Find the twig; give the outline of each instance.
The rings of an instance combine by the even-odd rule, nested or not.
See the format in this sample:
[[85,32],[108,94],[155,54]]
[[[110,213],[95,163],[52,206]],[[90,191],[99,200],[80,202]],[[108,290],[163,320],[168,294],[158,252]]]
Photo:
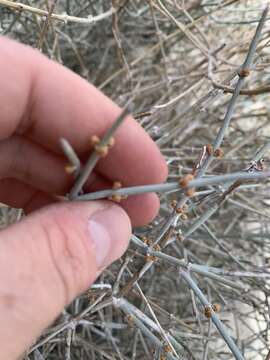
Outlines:
[[[239,77],[231,99],[228,106],[223,122],[223,124],[219,131],[213,144],[214,151],[218,149],[222,142],[231,120],[239,93],[244,83],[245,78],[249,75],[250,70],[253,59],[261,34],[264,23],[265,23],[268,11],[268,7],[266,7],[263,12],[260,21],[257,26],[255,34],[251,43],[246,57],[242,65],[239,69],[238,72]],[[214,157],[211,153],[206,159],[204,163],[198,173],[198,176],[201,176],[207,169]]]
[[[208,57],[208,50],[204,48],[204,47],[196,37],[190,32],[188,28],[184,26],[181,22],[176,19],[164,5],[161,1],[162,0],[157,0],[158,4],[159,5],[154,4],[154,5],[159,11],[163,13],[175,23],[177,27],[181,30],[190,41],[204,54],[207,59]],[[195,25],[195,22],[191,23]]]
[[220,334],[223,338],[232,352],[234,356],[237,360],[244,360],[244,358],[232,339],[229,335],[225,327],[218,317],[212,309],[212,306],[194,281],[190,276],[188,272],[184,270],[181,270],[180,273],[181,277],[184,279],[187,284],[194,292],[202,304],[204,306],[210,309],[210,315],[211,319],[215,325]]
[[[129,196],[134,195],[151,192],[166,192],[179,189],[179,191],[183,191],[179,185],[179,182],[171,182],[173,183],[154,184],[129,187],[116,190],[111,189],[107,190],[103,190],[95,192],[77,196],[76,199],[78,201],[83,201],[94,200],[98,199],[107,198],[113,195]],[[270,177],[270,170],[265,172],[252,173],[244,172],[239,172],[228,174],[216,176],[211,176],[192,180],[187,184],[186,188],[194,188],[211,185],[225,184],[234,181],[252,181],[261,179],[265,179]]]
[[[149,321],[152,327],[157,331],[159,331],[159,329],[157,325],[144,314],[142,313],[131,304],[129,302],[122,298],[113,298],[113,302],[115,306],[119,308],[127,315],[128,315],[132,322],[134,322],[139,329],[145,334],[147,338],[157,346],[162,349],[164,345],[143,323],[138,317],[137,315],[140,314],[143,316],[144,321]],[[172,360],[176,360],[180,358],[178,357],[173,356],[170,352],[164,352],[165,356],[169,359]]]
[[74,172],[75,178],[79,175],[81,167],[81,163],[76,153],[70,144],[66,139],[62,138],[60,140],[60,144],[65,155],[69,161],[69,164],[71,167],[65,170],[72,172],[73,174]]
[[37,47],[41,52],[43,47],[44,38],[48,29],[52,15],[58,0],[52,0],[52,3],[50,8],[48,4],[49,9],[48,10],[48,14],[42,28],[40,36]]
[[[270,92],[270,86],[262,86],[257,88],[251,89],[244,89],[240,90],[239,95],[246,95],[250,96],[257,95]],[[212,80],[212,82],[215,88],[221,89],[226,93],[233,93],[234,91],[234,89],[230,87],[220,84]]]
[[188,94],[196,88],[200,86],[201,86],[204,81],[204,79],[203,78],[198,81],[194,82],[194,84],[189,87],[180,94],[166,103],[162,104],[154,105],[153,108],[156,109],[163,109],[173,104],[174,104]]
[[[153,250],[137,238],[133,235],[131,239],[134,242],[144,249],[145,253],[154,257],[158,258],[171,264],[172,265],[181,266],[179,267],[185,268],[188,266],[189,270],[196,273],[212,279],[213,280],[221,283],[236,289],[240,289],[245,291],[248,289],[241,284],[230,280],[223,277],[219,276],[219,274],[225,276],[230,274],[229,272],[227,273],[222,269],[212,267],[208,267],[203,265],[199,265],[188,262],[184,259],[179,259],[175,257],[171,256],[160,251]],[[252,275],[250,277],[256,276],[260,277],[260,274],[248,274],[248,272],[246,276]],[[265,277],[270,278],[270,274],[261,274]],[[243,272],[239,273],[239,277],[246,273]],[[234,272],[231,276],[235,276]]]
[[[119,59],[126,71],[128,79],[132,84],[132,76],[129,65],[127,60],[123,49],[122,44],[119,28],[118,23],[118,11],[115,11],[112,16],[112,30],[115,40],[117,47],[117,52]],[[112,0],[113,7],[116,9],[117,7],[117,2],[114,0]]]
[[[64,22],[64,23],[71,22],[83,24],[94,24],[97,22],[107,18],[111,16],[117,10],[112,7],[106,12],[102,14],[100,14],[96,16],[88,15],[88,17],[87,18],[83,18],[72,16],[65,14],[62,15],[53,13],[51,15],[51,19],[58,20]],[[44,16],[48,17],[49,13],[48,11],[37,8],[21,3],[8,0],[0,0],[0,6],[4,6],[20,11],[28,11],[35,14],[39,16]]]
[[[90,174],[94,168],[100,157],[100,155],[95,151],[93,151],[90,156],[86,164],[82,170],[79,176],[75,182],[70,192],[69,196],[70,200],[74,200],[78,195],[78,194],[82,189],[83,186],[87,180]],[[122,123],[128,114],[129,112],[127,106],[121,113],[114,123],[104,136],[98,145],[101,149],[101,147],[106,147],[116,131]]]

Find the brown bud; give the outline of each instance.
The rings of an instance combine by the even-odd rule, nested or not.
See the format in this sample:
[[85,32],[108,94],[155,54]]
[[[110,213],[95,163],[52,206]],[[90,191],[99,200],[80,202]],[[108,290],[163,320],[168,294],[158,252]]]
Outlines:
[[239,69],[238,73],[239,77],[245,77],[249,76],[250,72],[251,71],[247,68],[242,68],[240,69]]
[[146,262],[151,262],[157,260],[157,258],[156,257],[151,255],[147,255],[146,258]]
[[212,303],[212,308],[214,312],[219,313],[221,310],[221,305],[218,303],[214,303],[213,305]]
[[71,174],[75,172],[76,170],[76,166],[68,164],[65,166],[65,169],[66,173]]
[[208,306],[205,306],[204,311],[204,315],[208,318],[210,318],[212,314],[212,308]]
[[178,241],[179,240],[181,243],[184,239],[184,237],[182,235],[178,234],[176,236]]
[[111,147],[115,145],[115,138],[113,137],[111,137],[108,142],[108,146]]
[[192,180],[193,180],[194,176],[192,174],[188,174],[186,175],[180,179],[179,183],[182,188],[186,188],[187,187],[189,182]]
[[143,242],[147,244],[148,238],[145,236],[143,236],[142,239]]
[[114,183],[113,181],[112,189],[116,190],[121,188],[122,186],[122,185],[120,181],[115,181]]
[[171,354],[172,350],[172,349],[170,345],[169,344],[165,344],[163,348],[164,350],[164,352],[169,353],[170,352]]
[[120,194],[112,194],[109,198],[109,200],[113,201],[117,203],[120,203],[123,198],[122,197]]
[[220,148],[216,149],[214,152],[214,156],[218,158],[222,158],[224,155],[224,151]]
[[209,156],[213,153],[213,147],[209,142],[206,146],[206,151]]
[[93,135],[91,138],[91,142],[92,146],[93,146],[97,145],[100,141],[100,139],[97,135]]
[[130,327],[132,327],[134,324],[134,320],[133,316],[128,314],[126,317],[127,322]]
[[158,251],[162,250],[161,249],[160,245],[159,244],[155,244],[154,246],[153,244],[153,250]]
[[97,145],[96,144],[95,149],[96,152],[99,156],[104,157],[108,154],[108,146],[102,146]]
[[188,219],[188,216],[184,213],[183,212],[180,216],[181,219],[185,221],[186,220]]
[[174,209],[175,209],[177,204],[177,200],[173,200],[171,203],[171,207]]
[[183,208],[181,207],[177,207],[179,208],[175,208],[176,213],[178,214],[182,214],[183,212]]
[[145,236],[144,237],[143,235],[142,240],[146,245],[151,246],[153,243],[152,239],[149,238]]

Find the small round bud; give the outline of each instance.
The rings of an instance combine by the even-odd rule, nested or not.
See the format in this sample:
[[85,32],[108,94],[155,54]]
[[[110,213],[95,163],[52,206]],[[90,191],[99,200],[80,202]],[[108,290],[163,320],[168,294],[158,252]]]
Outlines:
[[242,68],[240,69],[239,69],[238,73],[239,77],[245,77],[249,76],[250,72],[251,71],[247,68]]
[[153,243],[152,239],[148,238],[147,236],[144,236],[143,235],[142,240],[146,245],[151,246]]
[[171,203],[171,207],[174,209],[175,209],[177,204],[177,200],[173,200]]
[[175,208],[176,213],[178,214],[182,214],[183,212],[183,208],[181,207],[177,207],[179,208]]
[[69,174],[71,174],[75,172],[76,170],[76,166],[68,164],[68,165],[65,166],[65,172]]
[[146,262],[151,262],[157,260],[157,258],[156,257],[151,255],[147,255],[146,258]]
[[184,238],[182,235],[178,234],[177,233],[176,237],[178,241],[183,242]]
[[96,145],[95,148],[96,153],[101,157],[105,157],[108,153],[108,146],[102,146]]
[[115,138],[113,137],[111,137],[108,142],[108,145],[110,148],[115,145]]
[[120,203],[122,199],[122,196],[119,194],[112,194],[109,198],[109,200],[113,201],[117,203]]
[[212,303],[212,308],[214,312],[219,313],[221,310],[221,305],[218,303],[214,303],[213,305]]
[[133,327],[134,323],[134,319],[132,315],[128,314],[126,317],[126,320],[129,326],[129,327]]
[[209,156],[213,153],[213,147],[209,142],[206,146],[206,151]]
[[188,187],[188,183],[195,178],[194,177],[192,174],[188,174],[186,175],[180,179],[179,183],[182,188],[184,188]]
[[188,218],[187,214],[183,213],[180,215],[180,218],[185,221],[185,220],[189,219]]
[[115,181],[114,183],[113,181],[112,189],[116,190],[121,188],[122,186],[122,185],[120,181]]
[[172,349],[170,345],[169,344],[165,344],[163,348],[164,350],[164,352],[169,353],[173,352],[172,351]]
[[220,148],[216,149],[214,152],[214,156],[218,158],[222,158],[224,155],[224,151]]
[[97,135],[93,135],[91,138],[91,142],[92,146],[93,146],[97,145],[100,141],[100,139]]
[[205,306],[204,311],[204,315],[208,318],[210,318],[212,314],[212,308],[208,306]]
[[186,213],[188,211],[188,207],[185,203],[182,207],[184,213]]

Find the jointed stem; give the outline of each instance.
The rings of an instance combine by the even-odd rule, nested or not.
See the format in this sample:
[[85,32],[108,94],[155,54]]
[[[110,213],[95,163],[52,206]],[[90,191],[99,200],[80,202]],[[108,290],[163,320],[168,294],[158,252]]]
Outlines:
[[[179,191],[183,191],[179,185],[179,182],[168,183],[147,185],[136,186],[124,188],[121,188],[117,190],[109,189],[86,194],[77,196],[76,199],[78,201],[84,201],[95,200],[109,197],[112,195],[118,195],[127,196],[134,195],[151,192],[166,192],[179,189]],[[211,185],[224,184],[228,182],[235,181],[244,181],[264,179],[270,176],[270,171],[265,172],[250,173],[246,172],[239,172],[228,174],[223,175],[200,178],[192,180],[188,183],[187,188],[193,188]]]
[[[70,200],[74,200],[77,197],[83,186],[87,180],[90,174],[96,165],[100,157],[100,156],[97,151],[93,151],[90,156],[86,164],[82,170],[78,178],[75,182],[70,192],[69,196]],[[112,126],[107,132],[102,139],[99,144],[99,147],[106,147],[116,131],[122,123],[128,114],[128,110],[129,109],[125,108],[124,109],[116,120]]]
[[236,360],[244,360],[244,358],[240,351],[232,339],[229,335],[226,328],[225,327],[213,310],[211,305],[206,298],[195,282],[190,276],[188,272],[184,270],[183,269],[180,273],[182,277],[190,288],[191,288],[199,299],[202,304],[203,305],[208,308],[211,309],[211,319],[215,325],[220,334],[223,338],[232,352]]

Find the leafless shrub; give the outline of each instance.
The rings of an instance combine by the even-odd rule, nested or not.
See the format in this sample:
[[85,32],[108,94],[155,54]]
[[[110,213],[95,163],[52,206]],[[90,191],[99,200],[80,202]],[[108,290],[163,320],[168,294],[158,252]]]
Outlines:
[[[167,160],[170,170],[168,182],[153,189],[161,193],[161,210],[157,219],[149,226],[135,231],[128,251],[120,261],[112,265],[89,290],[86,294],[76,300],[28,353],[25,359],[228,359],[266,359],[269,342],[269,255],[270,247],[269,224],[269,185],[258,178],[268,177],[269,137],[269,22],[266,21],[256,41],[251,41],[267,1],[243,0],[193,0],[101,1],[83,0],[25,1],[21,4],[0,0],[1,32],[40,49],[51,58],[69,67],[96,85],[120,105],[124,105],[131,97],[134,116],[156,141]],[[15,212],[2,207],[2,224],[16,220]],[[102,197],[127,194],[127,190],[120,188],[98,195]],[[71,154],[71,165],[81,174],[80,165]],[[135,191],[154,191],[145,187]],[[81,184],[71,195],[76,197]],[[70,154],[66,143],[64,152]],[[91,169],[97,157],[90,164]]]

